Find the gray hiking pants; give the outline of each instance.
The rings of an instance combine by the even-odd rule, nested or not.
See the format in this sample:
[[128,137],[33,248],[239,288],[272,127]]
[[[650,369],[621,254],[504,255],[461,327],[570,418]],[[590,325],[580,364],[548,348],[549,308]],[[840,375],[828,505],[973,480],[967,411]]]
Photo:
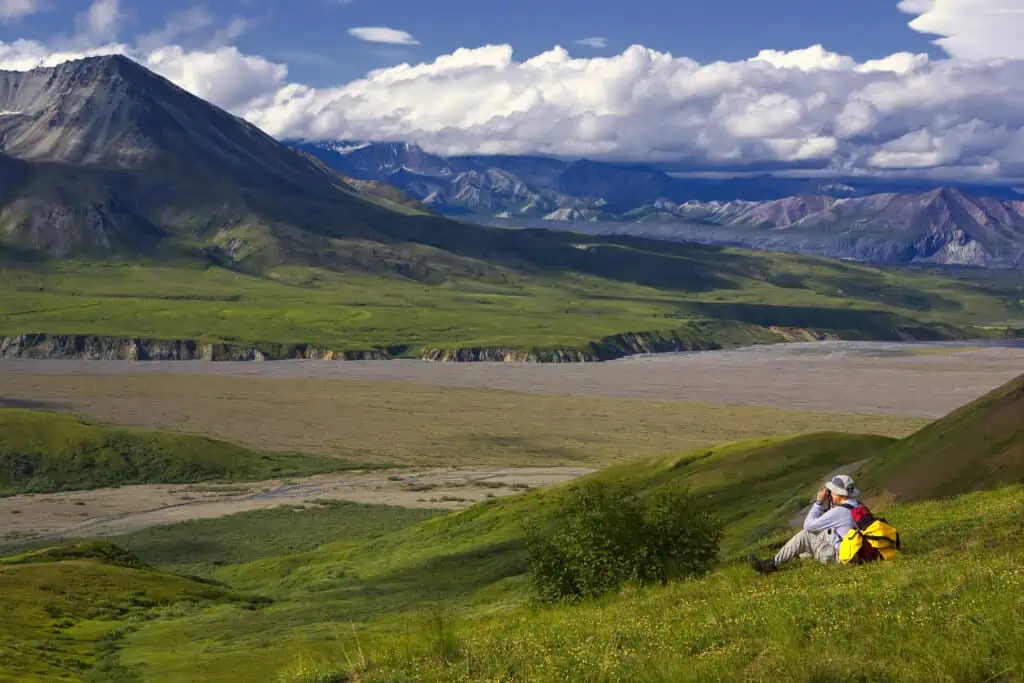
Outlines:
[[803,530],[791,538],[775,557],[775,565],[780,565],[806,553],[812,556],[822,564],[834,563],[838,562],[837,554],[832,541],[834,531],[830,529],[822,532],[814,533]]

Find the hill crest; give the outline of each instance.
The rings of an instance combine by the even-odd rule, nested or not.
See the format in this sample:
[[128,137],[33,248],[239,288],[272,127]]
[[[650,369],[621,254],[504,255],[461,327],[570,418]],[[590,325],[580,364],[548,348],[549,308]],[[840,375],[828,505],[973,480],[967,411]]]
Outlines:
[[894,445],[892,449],[865,467],[866,480],[904,499],[917,499],[939,496],[948,496],[976,490],[1024,482],[1024,375],[941,418]]

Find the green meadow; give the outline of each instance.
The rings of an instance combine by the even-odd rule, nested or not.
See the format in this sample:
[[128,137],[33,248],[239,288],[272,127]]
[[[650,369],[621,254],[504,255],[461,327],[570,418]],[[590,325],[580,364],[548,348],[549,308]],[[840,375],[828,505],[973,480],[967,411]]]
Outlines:
[[[320,344],[340,351],[385,348],[410,355],[434,348],[496,347],[519,349],[576,349],[617,334],[632,332],[671,332],[685,339],[727,346],[785,340],[784,334],[766,328],[810,328],[853,339],[941,338],[1008,334],[997,322],[1024,318],[1024,286],[1011,278],[950,278],[931,271],[884,269],[824,259],[648,241],[565,234],[546,238],[559,243],[537,247],[530,263],[502,266],[481,260],[473,267],[436,262],[432,275],[404,276],[395,272],[343,272],[310,266],[279,266],[248,273],[185,260],[156,263],[67,261],[0,264],[0,336],[24,333],[75,334],[267,344]],[[549,251],[572,261],[557,268],[542,265]]]

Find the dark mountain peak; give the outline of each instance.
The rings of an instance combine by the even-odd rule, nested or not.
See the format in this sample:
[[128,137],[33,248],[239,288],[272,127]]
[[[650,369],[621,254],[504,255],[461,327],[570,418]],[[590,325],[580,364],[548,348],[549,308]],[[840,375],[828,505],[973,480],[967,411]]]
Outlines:
[[82,58],[67,61],[52,67],[43,67],[35,70],[40,71],[52,71],[58,73],[85,73],[97,75],[122,75],[126,73],[143,74],[151,74],[148,69],[125,55],[117,54],[109,54]]
[[95,91],[100,90],[108,93],[118,90],[123,92],[133,86],[141,91],[150,88],[168,87],[180,91],[176,86],[144,66],[125,56],[116,54],[91,57],[65,62],[53,67],[38,68],[29,73],[28,77],[45,78],[51,88],[56,86],[69,91],[87,89]]
[[0,109],[9,115],[0,118],[0,151],[22,159],[59,162],[118,169],[175,169],[191,174],[201,169],[215,176],[234,178],[246,186],[259,186],[273,182],[306,189],[327,189],[334,174],[287,149],[250,124],[188,92],[136,62],[119,54],[74,60],[50,68],[20,73],[5,72],[0,79]]

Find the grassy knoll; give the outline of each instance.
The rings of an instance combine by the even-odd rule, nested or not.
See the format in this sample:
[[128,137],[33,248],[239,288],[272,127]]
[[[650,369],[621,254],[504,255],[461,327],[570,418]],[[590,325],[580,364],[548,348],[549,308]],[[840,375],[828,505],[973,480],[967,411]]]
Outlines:
[[[523,523],[549,515],[565,494],[565,489],[553,489],[489,502],[452,515],[446,515],[378,537],[354,541],[346,537],[310,551],[218,567],[209,575],[238,591],[275,597],[275,604],[254,613],[227,606],[147,624],[123,640],[122,662],[139,670],[144,681],[215,680],[231,672],[256,679],[269,668],[289,668],[299,651],[318,656],[336,655],[340,639],[347,643],[354,624],[361,637],[383,632],[397,639],[404,631],[419,629],[434,611],[452,609],[468,614],[499,613],[528,606]],[[751,518],[771,529],[805,503],[815,483],[839,462],[862,457],[889,441],[883,438],[827,434],[803,437],[783,449],[784,440],[750,442],[749,451],[766,457],[743,459],[744,449],[734,444],[710,455],[704,449],[686,456],[628,463],[594,476],[628,480],[647,491],[681,481],[689,481],[697,494],[712,495],[714,509],[732,521],[726,545],[730,553],[749,544]],[[179,561],[171,545],[146,552],[150,531],[124,540],[150,562]],[[749,495],[738,498],[722,487],[723,481],[752,489]],[[785,452],[799,452],[798,456],[773,465],[771,458]],[[178,642],[172,652],[161,650],[163,643]],[[205,537],[203,522],[192,528]]]
[[310,505],[288,506],[233,515],[218,519],[194,521],[156,527],[111,540],[146,562],[173,571],[192,575],[211,576],[221,567],[245,563],[268,557],[304,553],[330,542],[336,542],[343,537],[352,542],[378,537],[437,516],[442,511],[378,505],[366,505],[344,501],[323,501]]
[[233,603],[252,610],[258,603],[252,599],[235,596],[223,588],[149,569],[127,554],[114,550],[102,543],[92,543],[65,550],[61,553],[43,552],[0,560],[0,590],[5,598],[0,603],[0,681],[15,683],[88,680],[99,681],[137,681],[117,663],[117,639],[146,619],[180,610],[186,612],[217,603]]
[[925,497],[938,494],[949,495],[988,486],[1024,481],[1024,375],[961,408],[943,419],[927,426],[901,442],[884,458],[868,465],[866,481],[884,484],[887,489],[904,497]]
[[[1004,598],[1022,590],[1021,552],[1014,536],[1024,517],[1024,492],[1019,487],[971,495],[956,501],[889,505],[885,513],[906,534],[908,555],[895,565],[851,570],[805,566],[764,579],[728,560],[746,552],[751,515],[769,530],[803,502],[832,461],[841,459],[843,436],[822,434],[789,444],[764,442],[626,466],[596,476],[630,479],[647,491],[684,477],[724,516],[733,513],[725,564],[707,579],[656,589],[634,590],[578,608],[533,609],[529,602],[520,537],[522,520],[552,509],[562,492],[552,490],[496,501],[366,539],[359,516],[350,526],[338,519],[338,540],[317,549],[247,561],[252,555],[199,548],[195,556],[229,563],[199,567],[237,593],[274,599],[259,608],[218,598],[164,610],[113,638],[108,664],[145,681],[219,680],[228,675],[250,680],[315,681],[311,674],[359,673],[359,680],[737,680],[849,680],[849,663],[881,648],[884,654],[869,659],[869,680],[1012,681],[1020,668],[1020,605]],[[245,518],[198,523],[162,534],[150,529],[123,540],[146,560],[189,568],[187,551],[196,538],[211,541],[211,548],[244,532]],[[821,604],[823,592],[841,596],[848,616],[832,620]],[[851,456],[883,445],[869,437],[847,437]],[[854,658],[835,653],[832,637],[853,635]],[[771,458],[803,448],[806,458],[772,465]],[[35,592],[19,609],[35,611],[46,593]],[[751,490],[750,502],[729,494],[730,483]],[[82,571],[73,559],[54,563],[67,573]],[[283,525],[275,543],[282,552],[291,544]],[[306,525],[294,524],[294,537],[304,537]],[[106,625],[115,630],[130,623],[121,619]],[[38,646],[16,641],[29,654]],[[135,571],[119,580],[131,587]]]
[[[314,343],[345,351],[404,345],[410,355],[429,348],[500,347],[519,349],[581,349],[591,342],[624,332],[672,331],[728,346],[780,339],[763,325],[824,328],[850,338],[898,338],[897,328],[940,325],[915,333],[924,337],[957,333],[941,325],[961,326],[1022,318],[1021,290],[1001,281],[950,280],[934,273],[891,271],[823,259],[638,240],[561,234],[538,239],[529,261],[515,270],[480,261],[476,274],[437,267],[438,278],[417,278],[282,265],[257,276],[190,264],[128,264],[69,261],[34,263],[21,267],[0,265],[0,335],[35,332],[240,342],[254,344]],[[556,253],[568,263],[547,263],[542,256]],[[496,256],[514,260],[515,255],[495,251]]]
[[193,375],[30,375],[10,373],[3,376],[0,398],[8,396],[56,409],[68,410],[100,422],[173,430],[224,439],[267,451],[319,453],[359,462],[438,466],[504,466],[605,464],[703,447],[726,441],[827,430],[905,436],[924,424],[924,420],[895,416],[849,415],[749,406],[725,406],[688,402],[529,394],[495,390],[446,388],[420,385],[310,379],[281,379]]
[[333,471],[345,467],[344,462],[320,456],[259,453],[234,444],[201,437],[109,427],[84,423],[71,416],[24,410],[0,410],[0,495],[95,488],[146,483],[185,483],[219,480],[259,480],[283,476]]

